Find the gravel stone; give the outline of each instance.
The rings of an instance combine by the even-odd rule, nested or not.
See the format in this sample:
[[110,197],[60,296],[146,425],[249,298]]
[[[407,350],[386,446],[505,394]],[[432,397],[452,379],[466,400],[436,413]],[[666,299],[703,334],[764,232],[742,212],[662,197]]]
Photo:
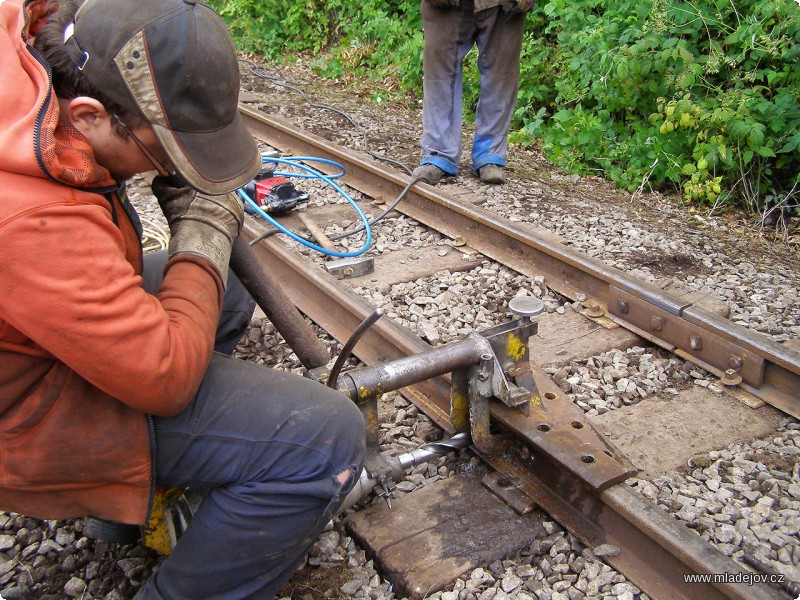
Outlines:
[[65,594],[70,597],[79,597],[83,595],[87,588],[86,582],[81,579],[76,577],[73,577],[65,584],[64,589]]

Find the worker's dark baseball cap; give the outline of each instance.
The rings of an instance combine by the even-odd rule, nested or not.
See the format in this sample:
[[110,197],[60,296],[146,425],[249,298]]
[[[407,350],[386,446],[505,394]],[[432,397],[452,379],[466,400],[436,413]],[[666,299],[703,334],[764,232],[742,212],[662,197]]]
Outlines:
[[257,145],[238,112],[239,76],[238,60],[228,31],[221,19],[210,7],[193,0],[85,0],[78,9],[73,22],[65,30],[64,41],[67,51],[84,76],[101,91],[132,113],[142,115],[151,125],[160,142],[178,171],[196,189],[211,194],[222,194],[241,187],[256,175],[262,164]]

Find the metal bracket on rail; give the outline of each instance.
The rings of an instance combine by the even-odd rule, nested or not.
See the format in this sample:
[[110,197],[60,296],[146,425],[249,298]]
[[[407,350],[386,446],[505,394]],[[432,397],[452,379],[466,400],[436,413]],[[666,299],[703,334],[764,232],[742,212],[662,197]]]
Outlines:
[[490,402],[494,399],[513,409],[517,409],[525,416],[529,415],[531,404],[537,402],[535,381],[525,375],[530,373],[530,359],[528,351],[528,339],[538,332],[538,324],[531,318],[542,312],[544,306],[540,300],[533,298],[516,298],[510,302],[511,311],[519,315],[519,319],[494,327],[477,334],[490,345],[491,351],[481,355],[477,363],[454,372],[451,390],[451,421],[457,431],[470,431],[474,445],[480,451],[491,455],[504,449],[509,441],[508,437],[491,433]]

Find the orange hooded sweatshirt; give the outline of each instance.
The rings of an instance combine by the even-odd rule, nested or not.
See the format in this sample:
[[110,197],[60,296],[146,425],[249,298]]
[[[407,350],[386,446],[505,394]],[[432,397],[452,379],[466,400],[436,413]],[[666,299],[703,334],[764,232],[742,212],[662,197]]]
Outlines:
[[214,268],[202,259],[179,255],[168,263],[159,296],[148,295],[141,287],[141,245],[130,207],[106,169],[98,164],[86,139],[59,118],[58,103],[51,86],[49,67],[30,45],[31,33],[44,16],[40,0],[0,0],[0,259],[0,509],[40,518],[58,519],[89,515],[136,524],[145,521],[151,496],[153,456],[149,415],[170,416],[180,413],[191,401],[211,359],[223,288]]

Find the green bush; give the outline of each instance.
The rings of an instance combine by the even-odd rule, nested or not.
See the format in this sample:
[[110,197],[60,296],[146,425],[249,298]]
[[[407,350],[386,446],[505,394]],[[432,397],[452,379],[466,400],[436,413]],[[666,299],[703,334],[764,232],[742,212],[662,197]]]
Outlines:
[[211,0],[211,4],[225,19],[241,51],[276,60],[287,59],[301,53],[316,58],[311,62],[315,72],[324,77],[336,78],[354,75],[399,86],[403,90],[415,92],[421,90],[423,42],[418,0],[370,0],[360,3],[345,2],[341,0],[292,2],[285,0]]
[[[539,143],[553,162],[575,173],[599,172],[631,192],[644,187],[679,189],[687,201],[712,205],[738,204],[760,211],[773,204],[797,205],[800,185],[800,8],[796,0],[621,0],[544,0],[529,14],[522,55],[520,88],[511,139],[524,144]],[[289,58],[298,53],[310,54],[315,72],[326,77],[354,77],[411,95],[421,95],[422,39],[418,0],[367,0],[361,3],[270,0],[213,0],[212,4],[223,14],[242,50],[273,59]],[[474,51],[468,56],[465,71],[465,114],[472,114],[479,90]]]
[[[540,139],[552,160],[575,173],[598,169],[630,192],[648,183],[654,187],[678,186],[687,201],[712,204],[742,202],[759,211],[775,200],[797,205],[800,164],[800,8],[794,0],[707,0],[688,2],[675,0],[579,1],[551,0],[542,6],[536,27],[530,28],[526,47],[539,48],[551,66],[545,71],[552,82],[551,94],[520,103],[516,114],[521,123],[513,138],[526,144]],[[534,75],[537,91],[546,83]]]

